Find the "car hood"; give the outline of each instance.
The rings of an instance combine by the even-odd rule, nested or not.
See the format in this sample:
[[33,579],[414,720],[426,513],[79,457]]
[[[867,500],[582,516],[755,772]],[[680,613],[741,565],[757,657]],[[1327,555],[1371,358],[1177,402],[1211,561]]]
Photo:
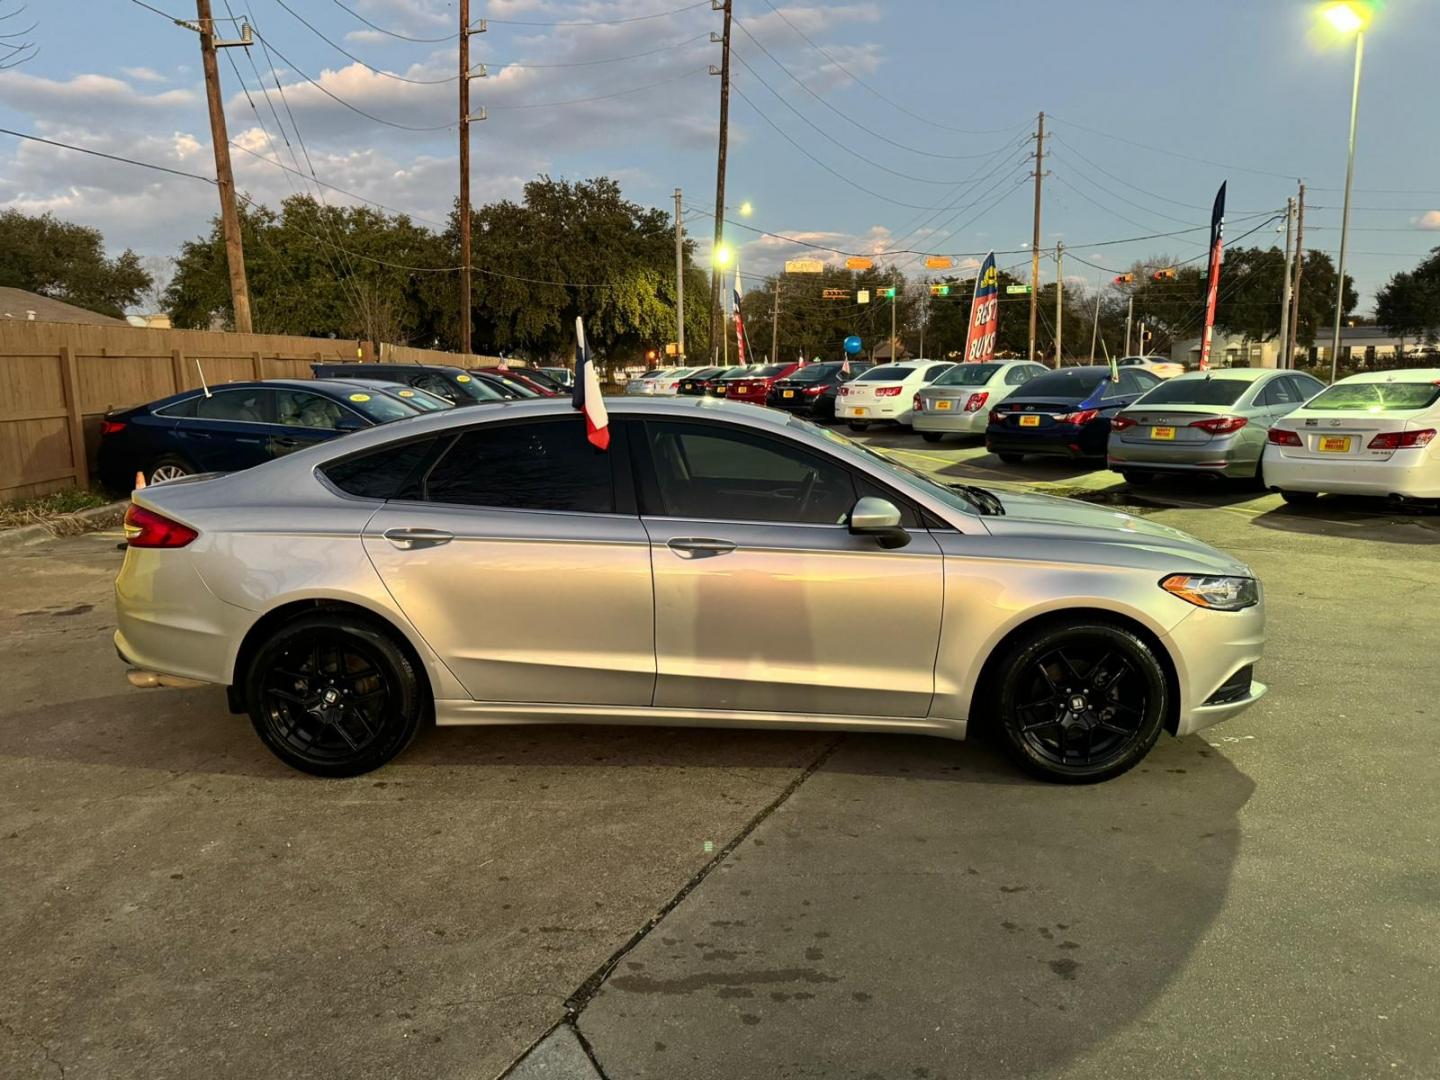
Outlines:
[[[993,491],[1005,507],[1005,514],[982,518],[992,537],[1064,542],[1067,546],[1058,553],[1062,557],[1120,565],[1153,565],[1163,572],[1187,571],[1252,576],[1250,568],[1232,556],[1209,545],[1187,533],[1144,517],[1068,498],[1036,494]],[[1092,545],[1088,553],[1078,545]]]

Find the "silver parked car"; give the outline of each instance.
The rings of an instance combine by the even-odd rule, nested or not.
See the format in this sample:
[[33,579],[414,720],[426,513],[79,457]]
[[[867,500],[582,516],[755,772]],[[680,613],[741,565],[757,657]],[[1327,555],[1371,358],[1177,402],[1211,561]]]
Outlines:
[[1244,710],[1266,691],[1252,676],[1263,646],[1261,589],[1245,564],[1175,529],[1108,509],[1050,497],[942,485],[840,436],[784,413],[704,399],[611,399],[609,452],[593,449],[568,402],[536,400],[428,414],[288,456],[242,473],[182,479],[137,490],[125,521],[129,548],[116,584],[118,649],[138,685],[191,679],[225,686],[271,750],[297,769],[337,777],[380,767],[405,747],[421,724],[602,723],[919,732],[962,739],[971,721],[994,722],[1015,760],[1046,780],[1101,781],[1135,765],[1164,731],[1182,736]]
[[1269,369],[1230,368],[1188,373],[1164,380],[1112,419],[1107,451],[1108,465],[1132,483],[1148,482],[1160,473],[1186,473],[1257,479],[1270,426],[1324,389],[1324,383],[1303,372]]
[[914,395],[913,430],[921,433],[926,441],[939,442],[945,433],[983,435],[990,420],[990,410],[1030,380],[1051,370],[1045,366],[1031,361],[997,361],[981,363],[962,363],[954,365],[928,386],[924,386]]

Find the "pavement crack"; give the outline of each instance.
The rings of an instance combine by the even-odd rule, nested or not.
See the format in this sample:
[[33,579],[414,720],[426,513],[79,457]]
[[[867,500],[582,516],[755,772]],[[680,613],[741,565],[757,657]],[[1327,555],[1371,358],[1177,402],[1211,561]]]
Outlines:
[[44,1057],[46,1064],[53,1066],[58,1072],[58,1076],[63,1080],[66,1075],[65,1065],[55,1057],[49,1045],[43,1040],[37,1037],[23,1034],[5,1020],[0,1020],[0,1030],[4,1031],[14,1040],[18,1042],[29,1042],[40,1049]]

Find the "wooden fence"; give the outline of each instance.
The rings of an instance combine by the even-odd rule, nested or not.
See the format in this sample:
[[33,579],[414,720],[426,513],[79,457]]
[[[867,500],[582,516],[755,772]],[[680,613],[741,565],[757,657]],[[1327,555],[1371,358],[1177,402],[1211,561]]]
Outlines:
[[201,374],[210,385],[255,378],[310,378],[310,364],[322,360],[374,359],[370,343],[340,339],[20,321],[0,321],[0,502],[89,484],[101,419],[108,409],[129,407],[201,385]]

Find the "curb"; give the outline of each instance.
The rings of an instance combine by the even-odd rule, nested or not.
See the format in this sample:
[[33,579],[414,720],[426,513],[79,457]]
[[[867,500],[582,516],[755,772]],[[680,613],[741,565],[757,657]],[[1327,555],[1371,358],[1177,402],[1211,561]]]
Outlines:
[[102,530],[120,523],[129,504],[126,500],[58,517],[46,522],[0,531],[0,553],[12,552],[56,538]]

